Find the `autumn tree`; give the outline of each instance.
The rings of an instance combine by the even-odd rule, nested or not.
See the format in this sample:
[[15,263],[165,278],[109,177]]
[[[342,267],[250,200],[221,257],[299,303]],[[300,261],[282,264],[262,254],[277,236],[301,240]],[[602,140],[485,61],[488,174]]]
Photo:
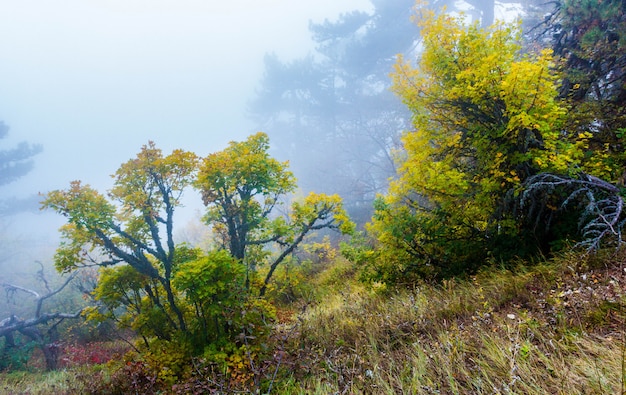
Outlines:
[[207,222],[214,224],[214,229],[234,257],[243,261],[248,246],[261,244],[265,240],[256,240],[252,237],[267,227],[270,214],[282,196],[293,191],[296,187],[294,175],[288,169],[288,163],[278,161],[268,155],[269,140],[266,134],[257,133],[243,142],[231,142],[225,150],[208,155],[204,160],[198,177],[197,186],[202,192],[203,203],[208,207]]
[[[250,288],[250,278],[256,271],[259,264],[268,263],[268,270],[258,292],[263,296],[277,266],[285,260],[312,231],[323,229],[337,229],[345,233],[351,232],[353,225],[343,208],[341,199],[336,195],[310,194],[301,202],[294,202],[287,216],[277,214],[277,208],[282,205],[282,199],[296,188],[295,178],[288,168],[287,162],[280,162],[269,155],[269,139],[267,135],[259,132],[242,142],[232,142],[222,151],[207,156],[200,167],[196,186],[202,193],[204,203],[207,207],[206,221],[213,228],[218,239],[225,248],[246,267],[246,288]],[[268,252],[268,246],[273,246],[274,255]]]
[[[66,216],[69,222],[61,228],[63,240],[55,255],[55,265],[59,271],[72,272],[83,267],[96,266],[100,268],[98,281],[93,294],[98,304],[87,309],[84,315],[93,320],[114,319],[122,327],[134,329],[157,361],[171,362],[181,371],[187,358],[202,352],[219,353],[220,346],[239,351],[244,338],[250,346],[252,336],[260,341],[272,316],[271,305],[250,292],[250,273],[256,273],[256,265],[268,264],[264,277],[258,284],[259,294],[263,295],[277,266],[286,259],[313,230],[327,228],[350,232],[352,225],[344,212],[339,197],[313,194],[294,204],[288,216],[284,217],[273,212],[284,195],[294,190],[296,182],[286,165],[268,156],[269,139],[259,132],[244,142],[234,142],[225,150],[209,155],[202,161],[193,153],[177,150],[166,156],[151,143],[143,147],[137,157],[121,165],[114,176],[114,186],[104,195],[77,180],[66,190],[56,190],[47,194],[42,206]],[[174,213],[180,206],[184,191],[191,186],[198,187],[208,208],[206,219],[221,244],[216,250],[204,251],[174,242]]]
[[557,99],[557,78],[553,71],[553,60],[550,51],[529,55],[520,54],[518,26],[498,24],[484,30],[476,23],[466,27],[460,18],[425,11],[420,16],[424,49],[417,69],[401,57],[393,74],[394,89],[413,114],[414,130],[405,134],[403,140],[407,156],[400,168],[399,179],[391,185],[389,195],[379,198],[370,230],[380,241],[386,267],[375,269],[380,276],[403,277],[420,276],[435,279],[474,270],[491,257],[502,259],[509,254],[521,254],[534,248],[532,237],[526,239],[517,218],[510,208],[508,197],[517,193],[526,179],[540,172],[573,173],[581,160],[588,135],[582,134],[573,139],[564,137],[561,132],[566,111]]
[[53,210],[66,217],[69,222],[61,228],[63,240],[55,255],[55,265],[61,272],[70,272],[85,266],[99,266],[103,267],[126,264],[139,276],[147,280],[142,289],[151,306],[171,328],[184,332],[188,329],[186,319],[172,287],[172,279],[177,260],[173,233],[175,209],[179,207],[184,190],[194,179],[197,167],[197,156],[192,153],[176,150],[166,157],[152,142],[142,148],[136,158],[125,163],[116,171],[114,186],[106,196],[78,181],[72,182],[69,189],[49,192],[43,202],[43,207]]

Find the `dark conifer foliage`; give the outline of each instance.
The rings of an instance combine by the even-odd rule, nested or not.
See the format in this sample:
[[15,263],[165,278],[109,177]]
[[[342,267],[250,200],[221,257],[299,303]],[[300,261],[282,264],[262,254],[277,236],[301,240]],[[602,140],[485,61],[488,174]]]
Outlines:
[[[0,149],[0,187],[3,187],[19,179],[27,174],[33,169],[34,163],[32,158],[43,150],[40,145],[33,145],[25,142],[21,142],[14,148]],[[36,197],[22,198],[14,197],[0,201],[0,215],[7,215],[21,211],[33,210],[37,208]],[[0,121],[0,139],[6,138],[10,128],[5,123]]]
[[[41,146],[37,145],[31,145],[25,142],[21,142],[17,147],[10,149],[6,149],[0,150],[0,186],[3,186],[12,182],[13,182],[22,177],[32,170],[33,166],[32,157],[41,151]],[[9,128],[5,123],[0,122],[0,139],[7,137]]]
[[[558,3],[551,14],[547,17],[544,35],[551,39],[555,55],[560,58],[560,66],[563,76],[560,96],[571,104],[568,128],[571,134],[588,131],[593,133],[593,149],[598,150],[606,150],[613,160],[620,164],[622,168],[626,165],[626,159],[623,154],[624,148],[624,131],[626,127],[626,2],[619,0],[600,1],[596,0],[568,0]],[[625,176],[621,172],[609,175],[610,181],[623,183]]]

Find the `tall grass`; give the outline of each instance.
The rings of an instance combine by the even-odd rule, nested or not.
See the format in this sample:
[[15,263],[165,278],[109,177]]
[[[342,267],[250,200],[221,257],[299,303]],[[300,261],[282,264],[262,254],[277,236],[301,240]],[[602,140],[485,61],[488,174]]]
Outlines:
[[97,380],[101,379],[104,372],[90,367],[76,368],[47,372],[17,372],[0,374],[0,393],[7,395],[65,395],[88,394],[92,393],[92,386]]
[[[465,280],[451,280],[438,285],[421,284],[412,289],[392,289],[381,287],[367,287],[355,280],[359,274],[343,260],[329,266],[292,293],[299,300],[279,306],[283,312],[275,330],[273,340],[266,344],[268,361],[254,361],[254,366],[262,366],[258,373],[263,385],[257,385],[250,393],[262,388],[274,394],[586,394],[623,394],[625,375],[624,304],[626,300],[626,277],[622,263],[626,255],[610,255],[587,259],[573,253],[551,261],[527,266],[522,265],[514,270],[491,269]],[[111,373],[103,366],[72,367],[66,371],[32,374],[0,374],[0,394],[61,394],[90,393],[94,377],[104,383],[101,388],[114,391]],[[189,383],[208,389],[214,377],[199,375]]]
[[281,388],[281,393],[423,394],[620,394],[624,378],[622,373],[624,345],[617,321],[623,322],[621,307],[624,302],[624,275],[613,267],[596,268],[580,273],[581,260],[573,254],[547,264],[511,271],[491,270],[466,281],[450,281],[438,286],[423,285],[412,290],[376,292],[357,287],[331,295],[301,315],[298,334],[291,346],[301,355],[290,371],[290,375]]

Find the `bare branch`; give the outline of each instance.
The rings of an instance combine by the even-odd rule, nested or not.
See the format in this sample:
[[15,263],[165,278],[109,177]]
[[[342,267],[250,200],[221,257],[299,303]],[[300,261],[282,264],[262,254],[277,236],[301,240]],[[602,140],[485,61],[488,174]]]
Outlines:
[[74,279],[78,272],[73,273],[59,286],[55,290],[51,289],[45,275],[43,265],[39,262],[41,268],[37,275],[43,283],[48,292],[42,295],[35,291],[27,288],[12,284],[4,283],[0,283],[1,286],[8,290],[25,292],[35,296],[36,304],[36,311],[34,317],[27,319],[20,318],[15,315],[11,315],[0,322],[0,337],[5,337],[8,345],[13,343],[13,336],[14,332],[18,332],[36,342],[43,352],[47,369],[52,370],[56,369],[58,360],[58,353],[54,352],[58,344],[47,340],[39,325],[49,324],[52,320],[53,324],[48,331],[52,330],[65,319],[74,319],[80,317],[83,309],[77,311],[72,313],[63,312],[47,313],[42,313],[43,302],[52,297],[60,292]]
[[14,315],[0,321],[0,337],[6,336],[16,331],[23,331],[24,329],[47,323],[52,320],[63,319],[74,319],[80,317],[83,310],[82,309],[73,313],[59,313],[61,312],[43,314],[38,317],[27,319],[21,319]]
[[582,173],[576,178],[548,173],[541,173],[529,178],[525,184],[525,188],[519,199],[520,208],[525,209],[527,217],[535,217],[535,221],[538,222],[543,212],[545,212],[550,200],[560,200],[558,209],[562,210],[574,206],[580,209],[579,228],[583,239],[576,245],[587,248],[588,252],[595,251],[601,247],[601,242],[608,240],[615,242],[619,246],[624,243],[622,236],[622,229],[625,223],[624,212],[624,202],[618,187],[599,178]]
[[[4,288],[8,292],[12,292],[21,291],[30,294],[34,296],[36,301],[36,309],[35,318],[41,317],[41,313],[43,302],[48,299],[62,291],[76,276],[78,272],[74,272],[68,277],[64,283],[60,285],[57,289],[53,290],[50,289],[47,279],[45,277],[43,270],[43,264],[41,269],[38,273],[38,278],[43,282],[45,286],[48,291],[45,295],[40,295],[37,291],[17,285],[3,282],[0,282],[0,286]],[[38,262],[40,265],[42,264]]]
[[9,292],[13,292],[20,291],[31,294],[31,295],[35,296],[35,298],[39,299],[41,295],[37,292],[33,290],[16,285],[8,283],[2,282],[0,282],[0,286],[4,288]]
[[[47,294],[38,298],[37,303],[36,317],[40,317],[41,315],[41,311],[43,302],[47,299],[48,299],[62,291],[76,276],[79,273],[75,271],[66,279],[66,281],[55,290],[51,291]],[[43,276],[43,270],[42,272],[42,278]]]

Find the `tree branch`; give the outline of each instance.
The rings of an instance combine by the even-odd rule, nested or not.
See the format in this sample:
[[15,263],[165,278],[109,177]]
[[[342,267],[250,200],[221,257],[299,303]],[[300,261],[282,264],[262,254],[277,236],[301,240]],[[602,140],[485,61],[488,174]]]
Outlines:
[[[626,221],[624,217],[624,202],[618,187],[599,178],[582,173],[576,178],[548,173],[541,173],[529,178],[525,184],[525,188],[519,198],[519,204],[522,209],[527,208],[527,217],[535,216],[537,222],[549,203],[547,199],[557,199],[560,211],[574,204],[584,205],[579,215],[579,229],[582,234],[582,240],[576,245],[586,247],[589,253],[600,248],[601,242],[609,237],[613,236],[618,245],[623,244],[622,229]],[[565,198],[560,196],[565,191]]]

